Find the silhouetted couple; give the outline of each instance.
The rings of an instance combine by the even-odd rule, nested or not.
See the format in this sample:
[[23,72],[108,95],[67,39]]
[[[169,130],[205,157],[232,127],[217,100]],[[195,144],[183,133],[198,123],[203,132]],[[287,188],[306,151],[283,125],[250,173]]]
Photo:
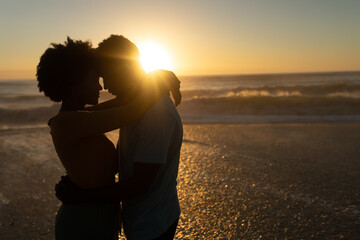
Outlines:
[[[68,239],[117,239],[119,226],[119,203],[122,202],[121,217],[127,239],[173,239],[180,214],[180,210],[176,187],[176,182],[183,131],[181,120],[173,102],[168,95],[170,90],[177,106],[181,101],[180,82],[172,72],[161,70],[146,74],[139,63],[139,52],[136,46],[123,36],[112,35],[99,44],[94,50],[89,42],[75,41],[69,38],[64,44],[53,44],[43,54],[37,67],[38,88],[53,101],[62,103],[58,114],[49,121],[53,142],[57,153],[67,173],[56,186],[56,195],[63,203],[57,213],[55,227],[55,234],[57,240]],[[98,104],[99,92],[102,88],[99,82],[99,77],[103,78],[104,88],[117,97],[112,100]],[[117,149],[103,133],[121,128]],[[115,176],[118,172],[120,181],[115,184]],[[85,108],[86,104],[95,105]]]

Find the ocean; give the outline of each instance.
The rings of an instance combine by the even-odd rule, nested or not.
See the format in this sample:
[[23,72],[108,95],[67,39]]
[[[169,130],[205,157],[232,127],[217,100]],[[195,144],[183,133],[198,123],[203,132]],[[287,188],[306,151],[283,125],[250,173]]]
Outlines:
[[[178,108],[184,123],[184,133],[181,151],[177,186],[181,212],[175,239],[360,239],[360,147],[360,72],[334,73],[280,74],[180,77],[183,101]],[[19,80],[15,81],[0,81],[0,236],[6,239],[28,239],[47,240],[55,238],[54,227],[56,213],[60,205],[54,194],[54,186],[66,172],[59,160],[46,124],[48,119],[58,112],[60,105],[53,103],[37,90],[37,80]],[[106,135],[116,144],[118,137],[118,131],[112,131]],[[100,102],[112,96],[103,91]]]
[[[197,76],[180,77],[183,100],[178,108],[184,123],[248,123],[335,122],[360,122],[360,72],[335,72],[332,73],[269,74],[251,75]],[[60,105],[51,101],[37,90],[37,80],[0,80],[0,129],[27,128],[37,126],[44,126],[49,118],[57,113]],[[100,102],[110,98],[110,94],[102,90],[100,97]]]

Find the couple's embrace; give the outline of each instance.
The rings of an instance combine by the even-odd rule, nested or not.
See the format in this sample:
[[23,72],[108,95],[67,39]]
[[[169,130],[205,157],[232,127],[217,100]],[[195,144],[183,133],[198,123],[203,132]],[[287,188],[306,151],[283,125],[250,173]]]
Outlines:
[[[56,239],[117,239],[119,226],[119,203],[122,202],[121,218],[127,239],[173,239],[180,214],[180,210],[176,187],[180,153],[183,132],[181,119],[169,94],[170,91],[177,105],[181,102],[180,82],[172,72],[161,70],[146,74],[142,68],[139,59],[139,51],[135,45],[123,36],[112,35],[99,44],[94,50],[89,42],[75,41],[69,38],[64,44],[54,44],[43,53],[37,68],[38,89],[55,102],[61,102],[61,108],[58,114],[49,121],[50,131],[56,151],[67,173],[56,186],[56,195],[63,203],[57,213],[55,227]],[[104,88],[117,97],[112,100],[98,104],[99,92],[102,88],[99,82],[99,77],[103,78]],[[116,148],[104,133],[120,128],[119,140]],[[115,184],[115,176],[118,172],[118,180]]]

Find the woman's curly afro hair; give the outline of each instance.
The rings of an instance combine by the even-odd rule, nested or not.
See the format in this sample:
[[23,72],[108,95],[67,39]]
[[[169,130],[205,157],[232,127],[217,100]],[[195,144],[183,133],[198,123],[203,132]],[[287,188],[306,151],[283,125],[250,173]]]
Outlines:
[[94,51],[90,42],[86,41],[78,41],[72,40],[69,36],[63,44],[56,44],[52,43],[50,47],[44,52],[37,67],[37,73],[36,73],[39,91],[42,92],[53,101],[58,102],[62,101],[66,96],[68,89],[84,80],[89,72],[89,71],[94,70],[96,71],[96,65],[97,67]]

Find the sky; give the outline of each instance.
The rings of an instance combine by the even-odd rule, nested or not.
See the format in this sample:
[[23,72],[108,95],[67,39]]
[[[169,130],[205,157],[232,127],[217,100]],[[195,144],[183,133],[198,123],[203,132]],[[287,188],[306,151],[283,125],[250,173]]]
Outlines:
[[105,38],[112,34],[124,35],[136,44],[152,41],[166,49],[172,60],[175,73],[179,75],[207,75],[303,72],[348,71],[360,70],[360,0],[354,0],[238,0],[184,0],[180,1],[160,0],[133,1],[89,0],[64,0],[60,1],[50,0],[0,0],[0,79],[34,79],[37,65],[41,55],[52,42],[57,43],[64,42],[67,36],[82,40],[91,40],[94,47]]

